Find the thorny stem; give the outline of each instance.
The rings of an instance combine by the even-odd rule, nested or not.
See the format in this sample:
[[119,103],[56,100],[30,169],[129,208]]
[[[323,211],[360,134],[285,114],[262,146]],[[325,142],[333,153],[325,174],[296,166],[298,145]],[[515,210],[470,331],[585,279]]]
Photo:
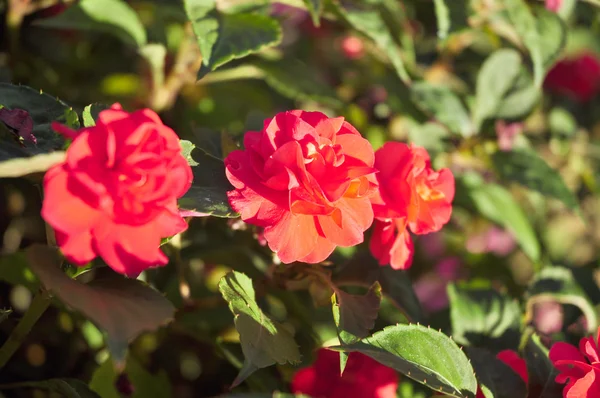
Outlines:
[[5,342],[0,349],[0,370],[2,369],[18,349],[21,345],[35,324],[46,310],[51,302],[49,292],[45,291],[40,291],[35,296],[30,306]]

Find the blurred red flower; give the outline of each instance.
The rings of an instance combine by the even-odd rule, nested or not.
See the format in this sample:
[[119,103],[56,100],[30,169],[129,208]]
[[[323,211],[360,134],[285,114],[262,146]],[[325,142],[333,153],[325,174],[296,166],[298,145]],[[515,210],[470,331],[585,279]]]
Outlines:
[[68,260],[78,265],[86,264],[99,254],[114,271],[135,277],[146,268],[165,264],[169,261],[159,248],[161,238],[172,236],[187,229],[187,224],[178,213],[177,200],[189,189],[193,177],[190,166],[182,155],[178,137],[171,129],[163,124],[157,114],[147,108],[130,114],[122,110],[119,104],[114,104],[111,109],[100,112],[96,126],[76,131],[54,122],[53,129],[74,140],[67,151],[66,161],[50,169],[45,175],[42,217],[55,229],[57,243]]
[[597,334],[595,341],[593,336],[582,338],[579,344],[579,348],[564,342],[557,342],[551,348],[549,355],[551,360],[560,373],[556,378],[556,382],[563,384],[567,383],[563,390],[563,397],[568,398],[585,398],[600,397],[600,351],[598,345],[598,340],[600,337],[600,327]]
[[448,168],[436,172],[431,167],[429,155],[424,148],[397,142],[388,142],[375,153],[375,167],[379,171],[376,175],[379,186],[379,194],[374,195],[371,199],[376,220],[370,247],[372,253],[382,265],[389,263],[394,269],[407,269],[412,263],[413,245],[408,229],[417,234],[425,234],[439,230],[449,221],[452,210],[452,202],[454,195],[454,177]]
[[553,12],[558,12],[560,9],[562,5],[563,0],[545,0],[545,8]]
[[368,141],[362,137],[358,131],[341,117],[329,118],[322,113],[297,110],[277,114],[274,118],[266,120],[262,132],[246,132],[244,139],[245,150],[238,150],[229,154],[225,160],[227,177],[236,189],[227,193],[232,208],[239,213],[244,221],[264,228],[264,236],[269,246],[284,263],[299,261],[317,263],[325,260],[337,245],[347,247],[363,242],[363,233],[373,222],[373,213],[369,198],[376,190],[373,148]]
[[[528,373],[527,368],[526,361],[519,356],[518,353],[512,350],[503,350],[496,355],[496,358],[503,362],[508,366],[516,373],[517,373],[526,384],[528,383]],[[475,398],[486,398],[479,386],[478,385],[478,390]]]
[[362,39],[356,36],[349,35],[342,38],[340,45],[342,51],[345,57],[351,60],[360,59],[365,54],[364,45]]
[[385,366],[365,355],[357,352],[350,354],[343,375],[340,375],[339,358],[339,353],[322,348],[318,353],[317,359],[312,366],[299,370],[294,376],[291,383],[292,392],[298,394],[307,394],[314,398],[348,398],[352,397],[371,398],[395,398],[398,385],[398,374],[392,369]]
[[554,65],[545,78],[544,86],[550,90],[571,97],[577,101],[584,102],[591,100],[597,94],[600,87],[600,60],[593,53],[582,53],[574,57],[564,59]]

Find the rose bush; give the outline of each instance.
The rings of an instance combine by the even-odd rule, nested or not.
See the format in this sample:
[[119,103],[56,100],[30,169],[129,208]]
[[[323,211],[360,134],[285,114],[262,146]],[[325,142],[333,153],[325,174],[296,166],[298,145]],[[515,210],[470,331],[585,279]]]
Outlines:
[[120,273],[133,276],[150,267],[167,264],[168,259],[159,248],[161,239],[172,236],[185,230],[188,226],[179,214],[177,200],[189,189],[192,179],[191,169],[181,152],[178,136],[152,111],[147,109],[129,113],[123,111],[120,105],[114,104],[111,109],[100,112],[96,125],[76,131],[59,124],[53,124],[54,129],[73,141],[67,152],[66,161],[51,168],[44,178],[44,196],[42,216],[55,230],[57,243],[68,260],[77,265],[83,265],[100,255],[112,269]]

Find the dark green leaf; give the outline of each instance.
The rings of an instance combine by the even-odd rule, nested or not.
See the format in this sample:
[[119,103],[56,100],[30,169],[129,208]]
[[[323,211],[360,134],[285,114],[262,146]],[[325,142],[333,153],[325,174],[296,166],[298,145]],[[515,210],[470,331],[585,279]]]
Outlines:
[[54,132],[51,127],[51,121],[57,121],[63,124],[67,122],[66,117],[70,108],[64,103],[56,98],[50,96],[41,92],[25,86],[20,86],[3,83],[0,83],[0,105],[12,109],[22,109],[28,112],[33,121],[33,128],[32,133],[36,138],[37,144],[25,142],[25,148],[16,147],[11,150],[9,146],[11,143],[11,137],[4,138],[2,133],[0,137],[0,160],[27,156],[59,150],[63,148],[65,141],[62,136]]
[[277,20],[270,17],[256,13],[221,14],[215,9],[215,0],[185,0],[184,3],[187,15],[191,22],[203,56],[202,65],[198,73],[198,79],[232,60],[244,57],[276,45],[281,41],[282,35],[281,28]]
[[0,255],[0,279],[12,285],[23,285],[33,292],[37,291],[39,287],[39,281],[35,274],[29,269],[25,252],[21,251],[15,253]]
[[525,383],[521,377],[507,365],[490,352],[486,350],[467,346],[466,351],[467,355],[470,359],[480,386],[485,398],[504,398],[525,397],[527,393],[527,388]]
[[569,304],[579,307],[582,313],[586,316],[588,332],[591,333],[595,332],[598,326],[598,320],[594,305],[585,292],[577,282],[574,277],[570,269],[556,266],[546,266],[537,274],[527,290],[527,318],[532,319],[535,304],[546,301],[555,301],[564,304]]
[[47,27],[62,29],[73,29],[90,31],[113,35],[122,41],[133,46],[141,47],[146,44],[146,32],[142,23],[133,9],[124,0],[81,0],[71,5],[63,12],[58,15],[51,18],[39,20],[36,24]]
[[320,17],[323,10],[323,0],[303,0],[304,3],[311,16],[312,21],[314,26],[319,27],[320,25]]
[[406,271],[400,270],[395,270],[387,266],[382,268],[369,252],[360,252],[338,272],[333,277],[334,283],[339,286],[350,285],[364,286],[366,288],[370,287],[376,280],[380,284],[384,295],[392,300],[396,307],[412,322],[421,322],[424,318],[420,304],[413,289],[411,280]]
[[355,29],[363,34],[373,40],[380,50],[386,53],[400,78],[405,82],[410,82],[410,77],[406,71],[400,50],[384,20],[379,12],[371,9],[360,7],[356,7],[360,2],[353,3],[352,8],[343,6],[338,1],[334,1],[337,12]]
[[342,344],[346,344],[355,342],[364,337],[368,336],[370,331],[373,327],[378,314],[379,307],[381,302],[381,286],[376,281],[369,289],[365,295],[358,295],[346,293],[340,289],[335,289],[335,298],[333,305],[334,318]]
[[509,91],[514,84],[519,75],[521,68],[521,58],[518,52],[512,49],[500,49],[495,52],[486,59],[479,72],[477,78],[475,106],[473,112],[473,117],[476,131],[478,130],[485,119],[491,117],[497,113],[504,97]]
[[452,325],[452,336],[460,344],[484,347],[493,347],[497,349],[506,349],[515,347],[519,344],[521,310],[517,301],[489,287],[479,286],[474,283],[468,284],[448,284],[448,294],[450,305],[450,313]]
[[411,325],[401,324],[388,327],[364,339],[360,342],[345,346],[329,347],[339,351],[354,352],[360,352],[367,355],[385,365],[393,368],[416,381],[425,385],[434,390],[456,397],[474,397],[477,389],[477,382],[473,373],[473,369],[465,355],[452,339],[440,332],[418,325]]
[[243,367],[233,384],[235,387],[251,374],[258,369],[273,365],[289,363],[296,364],[300,362],[301,356],[292,334],[281,324],[269,318],[260,308],[255,300],[255,294],[252,282],[245,274],[232,271],[223,277],[219,283],[219,289],[234,316],[236,329],[238,330],[245,359]]
[[430,114],[441,123],[448,127],[450,131],[460,134],[465,137],[472,135],[474,132],[470,118],[465,108],[458,97],[451,91],[444,87],[431,85],[430,83],[424,81],[416,83],[411,86],[412,93],[412,97],[416,104],[426,112]]
[[548,356],[548,350],[542,344],[539,337],[532,330],[528,330],[529,336],[523,350],[524,359],[526,360],[529,378],[528,383],[528,398],[562,398],[564,385],[556,383],[555,379],[558,374],[557,370],[553,365]]
[[505,95],[503,99],[499,103],[496,111],[493,117],[501,119],[516,119],[529,114],[537,103],[540,97],[540,90],[534,84],[528,72],[523,67],[513,85]]
[[304,101],[311,100],[332,107],[339,107],[343,104],[337,97],[336,92],[326,83],[317,78],[318,75],[306,65],[296,60],[285,60],[281,61],[273,61],[269,62],[265,61],[254,64],[265,73],[264,78],[267,84],[282,95],[297,101]]
[[59,394],[60,397],[69,398],[99,398],[101,397],[91,390],[89,388],[84,382],[76,379],[60,379],[52,379],[41,381],[17,383],[2,386],[0,384],[0,390],[7,389],[27,388],[47,390]]
[[238,216],[230,207],[226,194],[226,192],[233,189],[226,177],[224,163],[220,160],[196,148],[192,148],[191,152],[187,156],[188,162],[192,162],[198,164],[192,167],[194,177],[192,185],[188,191],[179,201],[180,207],[213,216],[229,218],[234,218]]
[[538,261],[540,257],[540,246],[536,235],[526,215],[510,193],[503,187],[499,185],[491,183],[484,183],[479,179],[465,179],[461,179],[465,183],[464,192],[470,199],[477,212],[494,222],[499,224],[511,231],[525,253],[534,261]]
[[559,173],[553,169],[540,157],[535,152],[523,150],[514,150],[509,152],[496,152],[492,157],[494,165],[500,176],[505,180],[517,182],[528,188],[547,196],[555,198],[561,201],[570,209],[574,209],[578,208],[577,198],[567,187]]
[[542,7],[538,8],[537,19],[531,12],[527,3],[523,0],[504,0],[509,19],[529,51],[532,59],[534,70],[534,82],[536,87],[540,87],[543,81],[546,71],[554,62],[560,54],[566,43],[566,28],[559,16],[554,13],[549,11]]
[[[141,282],[134,279],[126,278],[111,271],[107,267],[94,271],[97,275],[90,283],[84,284],[67,276],[60,268],[61,260],[57,251],[46,246],[35,244],[26,249],[27,257],[30,267],[36,274],[46,289],[50,291],[60,299],[63,303],[80,312],[107,333],[109,346],[116,361],[122,361],[129,341],[145,331],[153,330],[166,323],[172,319],[175,309],[171,303],[158,292]],[[110,308],[110,311],[98,310],[102,308]]]
[[109,357],[99,366],[96,369],[93,373],[89,385],[89,387],[103,398],[121,398],[121,395],[116,388],[117,376],[112,359]]

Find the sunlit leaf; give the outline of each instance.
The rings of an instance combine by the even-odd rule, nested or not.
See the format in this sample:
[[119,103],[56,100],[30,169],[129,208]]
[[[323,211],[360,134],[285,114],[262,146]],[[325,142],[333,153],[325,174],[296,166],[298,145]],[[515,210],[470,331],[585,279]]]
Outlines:
[[219,289],[234,316],[236,329],[238,330],[245,359],[243,367],[232,386],[237,385],[258,369],[273,365],[289,363],[296,364],[300,362],[300,353],[292,334],[281,324],[268,317],[260,308],[256,302],[252,280],[244,274],[233,271],[223,277],[219,283]]
[[133,46],[141,47],[145,44],[147,39],[145,28],[134,10],[124,0],[81,0],[69,6],[64,12],[63,12],[51,18],[43,19],[36,22],[38,25],[51,28],[64,29],[73,29],[97,32],[112,35],[118,38],[122,41]]
[[442,333],[432,329],[417,325],[398,324],[400,325],[390,326],[354,344],[343,346],[329,347],[338,351],[355,352],[360,352],[367,355],[381,363],[394,369],[418,382],[423,384],[434,390],[456,397],[474,397],[477,389],[477,383],[471,366],[466,356],[453,340]]

